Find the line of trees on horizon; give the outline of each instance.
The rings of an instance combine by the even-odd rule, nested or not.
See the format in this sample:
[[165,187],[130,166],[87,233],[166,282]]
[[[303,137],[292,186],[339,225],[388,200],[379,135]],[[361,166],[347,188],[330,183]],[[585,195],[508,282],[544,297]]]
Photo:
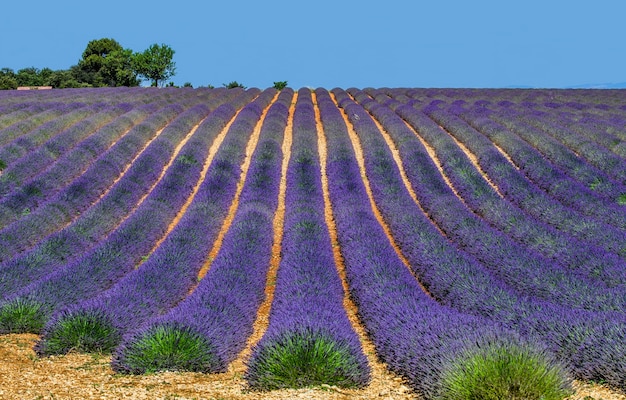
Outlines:
[[115,40],[109,37],[90,41],[77,64],[66,70],[53,70],[49,68],[41,68],[29,67],[21,69],[16,72],[9,68],[0,68],[0,89],[15,89],[21,86],[51,86],[55,88],[64,88],[134,86],[139,86],[143,80],[150,80],[152,86],[164,86],[167,80],[175,75],[176,67],[173,58],[175,51],[166,44],[154,44],[142,52],[134,52],[130,49],[124,48]]

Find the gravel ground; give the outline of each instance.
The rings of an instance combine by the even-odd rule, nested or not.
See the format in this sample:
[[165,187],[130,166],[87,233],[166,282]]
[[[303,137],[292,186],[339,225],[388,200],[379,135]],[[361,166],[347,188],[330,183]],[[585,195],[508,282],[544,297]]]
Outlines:
[[[246,391],[242,373],[234,370],[221,374],[177,373],[168,372],[142,376],[127,376],[114,373],[109,366],[110,356],[74,354],[44,358],[37,358],[32,348],[38,336],[30,334],[0,335],[0,399],[216,399],[254,400],[265,399],[414,399],[419,398],[397,377],[375,378],[367,388],[359,390],[345,390],[330,386],[296,390],[282,390],[263,393]],[[581,384],[576,382],[577,393],[570,400],[626,400],[626,396],[598,385]],[[389,379],[394,381],[390,386]]]

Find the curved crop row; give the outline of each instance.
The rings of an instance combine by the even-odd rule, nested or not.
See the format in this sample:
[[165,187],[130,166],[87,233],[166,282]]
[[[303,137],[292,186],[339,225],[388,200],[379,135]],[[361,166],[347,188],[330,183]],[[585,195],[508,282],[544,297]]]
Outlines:
[[57,159],[46,169],[38,174],[28,166],[33,157],[27,157],[20,169],[19,178],[22,183],[16,186],[14,190],[0,199],[0,226],[5,226],[10,221],[17,219],[21,213],[30,212],[40,204],[44,202],[72,180],[81,175],[98,156],[106,151],[125,134],[130,133],[132,128],[143,121],[160,108],[155,102],[132,110],[103,127],[91,136],[77,144],[73,149]]
[[[286,123],[287,103],[292,93],[282,92],[281,101],[270,108],[266,116],[269,129],[261,129],[257,150],[252,153],[251,165],[248,171],[242,170],[239,164],[242,154],[237,158],[227,157],[216,162],[217,185],[231,188],[237,185],[237,181],[244,181],[235,215],[231,225],[224,237],[222,245],[209,270],[192,293],[176,306],[163,315],[152,318],[140,328],[128,333],[114,354],[112,364],[114,370],[125,373],[141,373],[162,370],[183,370],[209,372],[225,371],[228,364],[239,353],[251,331],[258,307],[263,299],[265,284],[265,276],[269,267],[272,243],[272,220],[277,204],[281,157],[280,144],[272,142],[276,136],[281,137]],[[256,100],[243,109],[229,130],[228,141],[224,146],[242,151],[247,139],[261,122],[262,110],[267,108],[276,92],[268,89]],[[280,128],[275,131],[277,122]]]
[[[78,257],[102,240],[126,218],[144,197],[157,183],[163,170],[173,155],[176,136],[168,138],[169,135],[179,135],[168,128],[158,135],[160,129],[182,111],[179,105],[171,105],[161,109],[155,114],[136,127],[110,149],[81,177],[72,185],[88,188],[89,183],[102,186],[94,189],[106,191],[99,199],[94,192],[95,202],[64,228],[45,237],[32,248],[22,254],[0,263],[0,299],[12,294],[23,287]],[[109,189],[105,186],[114,180],[114,184]],[[124,170],[124,163],[129,166]]]
[[[97,159],[82,175],[41,205],[35,210],[0,230],[0,261],[6,261],[34,245],[44,237],[63,228],[100,198],[114,182],[117,177],[123,172],[124,168],[143,147],[148,137],[154,136],[157,131],[151,130],[153,121],[146,121],[146,124],[140,124],[132,135],[127,135]],[[205,105],[198,105],[183,113],[177,120],[168,125],[159,137],[160,146],[169,146],[172,150],[196,122],[208,113]],[[171,118],[181,111],[180,106],[174,104],[171,109],[163,113]],[[164,164],[166,160],[160,159],[156,160]],[[160,120],[159,125],[167,121]],[[160,117],[155,115],[157,122]]]
[[[561,398],[567,390],[568,383],[563,370],[539,345],[523,341],[510,332],[483,318],[462,314],[453,309],[439,304],[424,293],[413,276],[397,256],[371,209],[342,117],[326,92],[317,90],[322,121],[327,138],[329,187],[333,213],[338,229],[338,238],[344,258],[352,295],[359,308],[360,315],[375,344],[378,354],[390,368],[408,379],[409,383],[428,398],[455,398],[454,385],[448,377],[457,369],[462,369],[467,359],[482,359],[485,363],[498,362],[481,354],[481,349],[501,349],[501,354],[524,353],[522,357],[535,360],[545,374],[554,378],[555,384],[535,397]],[[514,385],[520,385],[520,381],[509,381],[505,376],[496,374],[497,386],[515,391]],[[546,388],[534,383],[523,385],[523,396],[533,397],[527,392],[533,384],[540,391]],[[525,371],[528,377],[532,371]],[[503,397],[511,394],[504,392]]]
[[539,115],[531,114],[527,111],[523,111],[517,113],[517,117],[535,127],[554,137],[576,152],[587,160],[593,165],[604,172],[623,185],[626,185],[626,161],[612,152],[575,131],[564,127],[560,122],[555,120],[551,114],[539,112]]
[[[74,110],[94,105],[99,107],[116,106],[126,106],[139,107],[157,102],[163,102],[167,104],[179,104],[187,106],[212,99],[218,99],[224,96],[236,95],[238,90],[229,90],[224,88],[206,89],[142,88],[100,88],[96,90],[86,89],[57,90],[48,92],[15,92],[3,99],[3,103],[0,107],[3,111],[0,115],[0,148],[42,124],[50,121]],[[14,104],[8,102],[12,99],[17,100]]]
[[26,102],[20,103],[4,104],[0,105],[0,145],[3,144],[2,141],[7,133],[5,129],[9,126],[22,123],[22,121],[26,121],[33,116],[48,110],[49,106],[42,103],[35,102],[35,103]]
[[437,300],[465,313],[481,316],[497,322],[529,338],[538,338],[546,344],[557,358],[566,364],[579,379],[601,379],[614,386],[626,388],[626,364],[613,361],[626,357],[626,349],[623,345],[626,319],[623,313],[594,312],[572,309],[516,293],[508,286],[488,272],[476,261],[456,251],[446,244],[435,246],[433,240],[441,240],[438,232],[427,233],[413,225],[418,219],[410,219],[410,208],[397,209],[398,204],[393,201],[398,192],[390,189],[379,191],[381,208],[394,207],[398,211],[387,214],[393,236],[422,282]]
[[[413,135],[417,137],[433,150],[435,160],[442,170],[443,174],[468,207],[495,227],[526,246],[540,253],[567,268],[575,268],[595,279],[601,279],[611,286],[619,283],[624,273],[624,261],[602,248],[581,240],[553,227],[529,214],[496,192],[473,165],[449,134],[423,113],[415,108],[390,98],[385,94],[373,93],[377,102],[394,110],[413,131]],[[398,144],[400,150],[408,144],[409,148],[405,152],[411,160],[418,155],[409,155],[416,151],[421,154],[420,146],[410,145],[411,139],[399,139]],[[382,113],[382,119],[396,118],[387,111]],[[399,132],[404,131],[394,123],[392,127]],[[414,170],[408,169],[407,174],[416,174]]]
[[[118,149],[128,146],[127,141],[141,139],[134,136],[146,129],[146,123],[156,120],[167,122],[172,116],[173,108],[163,108],[168,105],[166,101],[162,100],[135,109],[98,130],[98,132],[75,146],[73,150],[57,160],[51,167],[39,175],[33,176],[11,193],[0,200],[0,226],[5,226],[8,222],[33,211],[36,207],[48,200],[70,182],[86,172],[90,165],[97,159],[107,159],[116,156],[109,153],[110,148],[116,144]],[[217,96],[206,99],[206,103],[209,108],[213,109],[223,102],[230,100],[228,95]],[[186,108],[194,104],[188,100],[181,100],[178,104]],[[156,132],[164,126],[159,123],[152,132]],[[161,95],[156,100],[165,96]]]
[[[53,119],[57,118],[67,112],[79,106],[75,104],[70,109],[68,104],[54,104],[34,103],[32,104],[24,104],[24,107],[7,114],[2,113],[0,117],[0,147],[7,145],[22,135]],[[2,161],[6,166],[6,161]]]
[[82,141],[90,137],[105,125],[110,123],[122,115],[128,113],[133,110],[133,106],[126,104],[111,106],[93,114],[52,137],[40,146],[25,154],[10,164],[3,173],[2,179],[0,179],[0,197],[5,195],[23,184],[24,180],[35,175],[53,163],[59,158],[77,146]]
[[315,116],[310,94],[305,90],[299,93],[294,115],[293,129],[294,133],[292,155],[287,172],[284,231],[282,243],[281,260],[278,271],[268,330],[254,349],[247,366],[246,379],[252,388],[265,390],[289,387],[302,387],[321,384],[331,384],[343,387],[364,386],[369,380],[369,367],[357,336],[352,329],[343,306],[343,288],[335,267],[328,229],[324,217],[324,205],[318,157]]
[[[472,165],[467,157],[444,130],[421,112],[411,107],[392,102],[389,106],[395,108],[395,113],[388,107],[373,101],[367,102],[362,99],[362,103],[388,130],[407,165],[421,165],[420,169],[406,168],[405,172],[417,193],[428,186],[437,191],[423,196],[423,204],[430,212],[459,214],[453,210],[441,210],[439,195],[445,197],[451,195],[440,175],[443,174],[468,208],[491,225],[508,235],[531,250],[531,254],[536,252],[556,263],[563,269],[563,273],[572,274],[605,286],[612,287],[626,281],[626,263],[617,256],[601,248],[576,239],[532,217],[498,195],[480,175]],[[435,161],[441,165],[442,172],[438,174],[426,150],[416,137],[431,147],[435,155]],[[454,229],[450,229],[451,235],[456,234]]]
[[[36,280],[46,275],[56,268],[78,257],[101,240],[122,221],[152,185],[156,184],[160,172],[171,155],[173,148],[165,145],[157,140],[155,144],[147,147],[137,155],[130,167],[104,195],[67,226],[46,236],[33,247],[22,253],[0,263],[0,299],[4,299]],[[140,150],[141,141],[150,139],[160,128],[181,111],[178,107],[167,106],[136,127],[124,138],[120,142],[126,145],[112,147],[105,154],[108,159],[118,159],[120,163],[127,162],[133,157],[133,152]],[[96,177],[99,171],[103,179],[107,179],[107,173],[112,174],[108,178],[113,180],[118,170],[108,169],[91,169]],[[138,147],[130,147],[131,143]]]
[[[225,218],[234,190],[215,190],[218,185],[210,169],[197,191],[191,195],[194,199],[180,221],[163,242],[148,259],[109,289],[94,297],[56,312],[44,328],[41,339],[36,346],[37,353],[46,355],[64,353],[70,350],[87,351],[112,351],[119,343],[123,334],[130,329],[137,328],[142,322],[171,308],[184,297],[196,281],[198,273],[215,238],[221,221]],[[210,114],[197,129],[197,133],[177,156],[177,160],[192,170],[188,178],[192,181],[202,178],[202,170],[209,167],[209,150],[219,134],[235,114],[236,110],[231,105],[222,105]],[[218,162],[225,157],[218,152],[214,157]],[[237,159],[237,154],[228,154],[232,159]]]
[[622,158],[626,158],[626,121],[623,116],[616,116],[612,115],[608,116],[601,114],[599,115],[584,115],[583,117],[575,118],[571,116],[564,116],[560,119],[560,123],[567,128],[588,138],[599,145],[604,147]]
[[[319,384],[366,385],[369,367],[346,315],[358,314],[378,356],[426,398],[527,398],[562,399],[569,390],[569,376],[626,390],[626,228],[624,182],[618,170],[626,161],[626,106],[619,92],[536,90],[413,89],[317,90],[314,98],[303,88],[294,101],[293,90],[119,88],[0,94],[0,155],[0,208],[0,332],[43,332],[35,350],[40,356],[75,351],[113,351],[112,369],[124,373],[185,370],[244,372],[251,389],[267,389]],[[122,115],[91,134],[99,118],[112,118],[112,111]]]
[[[189,176],[192,172],[185,162],[175,162],[163,178],[136,210],[117,228],[84,255],[56,269],[50,274],[30,284],[0,303],[0,332],[39,332],[52,313],[62,307],[96,295],[109,287],[133,269],[150,251],[154,243],[163,236],[171,222],[193,188]],[[198,105],[185,112],[173,123],[168,126],[174,135],[169,140],[176,139],[171,148],[189,133],[196,124],[209,113],[205,105]]]
[[[467,157],[446,132],[441,129],[437,124],[420,111],[410,106],[395,104],[395,110],[398,116],[404,119],[426,143],[432,147],[445,174],[468,207],[495,227],[531,249],[538,252],[565,268],[571,269],[592,279],[598,279],[611,287],[626,281],[626,263],[615,254],[574,237],[535,218],[506,199],[500,197],[478,173]],[[404,134],[402,139],[397,140],[399,148],[409,165],[421,159],[423,152],[420,147]],[[419,179],[418,172],[408,168],[407,175],[416,175],[415,179]],[[403,131],[401,126],[390,125],[401,135]]]
[[581,214],[562,204],[524,178],[497,150],[489,140],[474,130],[461,119],[442,110],[429,108],[425,110],[427,114],[465,145],[475,154],[481,167],[495,183],[509,200],[535,217],[565,231],[569,234],[582,240],[585,240],[626,258],[626,232],[590,217]]
[[626,213],[624,213],[624,207],[617,204],[617,196],[610,200],[604,198],[593,192],[592,189],[572,179],[550,162],[537,150],[500,124],[489,118],[489,115],[482,115],[471,110],[453,109],[449,112],[458,113],[471,126],[486,137],[506,153],[519,169],[519,171],[538,187],[560,202],[576,211],[623,230],[626,228]]
[[[453,243],[477,259],[493,276],[497,277],[520,293],[537,298],[543,298],[557,304],[594,310],[622,310],[626,299],[623,292],[609,289],[599,281],[590,281],[582,274],[576,274],[518,244],[474,214],[459,200],[441,178],[433,164],[428,162],[427,153],[422,149],[421,155],[404,159],[408,165],[420,165],[420,169],[401,170],[406,174],[421,206]],[[406,191],[405,196],[399,170],[378,129],[363,108],[349,100],[343,92],[334,91],[340,101],[340,106],[345,109],[360,139],[365,153],[369,156],[365,161],[375,197],[381,204],[381,209],[392,225],[401,209],[414,229],[429,232],[434,246],[445,246],[444,239],[437,240],[434,228],[429,226],[425,216],[418,222],[421,213],[411,212],[417,208]],[[398,128],[405,128],[404,136],[395,129],[388,130],[392,137],[405,148],[412,142],[416,147],[417,141],[400,120]]]
[[[0,159],[8,166],[27,154],[36,149],[55,136],[81,121],[106,110],[108,106],[102,102],[87,106],[82,104],[72,104],[74,103],[60,106],[62,115],[47,121],[36,128],[18,137],[6,145],[0,148]],[[3,173],[1,181],[11,180],[11,175]]]
[[[138,93],[129,98],[125,98],[126,101],[117,103],[112,102],[109,98],[107,104],[109,104],[112,112],[116,107],[129,108],[131,110],[121,118],[117,119],[105,127],[97,130],[100,135],[104,131],[108,131],[114,129],[120,124],[120,120],[126,120],[130,118],[133,122],[131,126],[135,125],[147,117],[148,113],[156,110],[158,104],[166,105],[168,103],[164,94],[149,97],[150,102],[146,102],[147,94],[142,94]],[[32,179],[34,173],[31,165],[25,170],[22,168],[14,168],[14,173],[18,173],[23,176],[27,176]],[[60,140],[56,137],[47,142],[46,147],[52,146],[49,150],[54,151],[55,147],[54,142]],[[75,125],[67,130],[71,132],[88,128],[80,125]],[[13,178],[16,182],[16,186],[25,186],[19,183],[25,180],[18,175]],[[98,154],[104,151],[103,149],[90,149],[94,154]],[[0,138],[10,137],[6,135],[1,130]],[[72,144],[75,139],[64,140],[64,142]],[[84,141],[88,143],[95,140],[91,137]],[[14,134],[18,129],[13,128],[10,133]],[[76,147],[84,146],[84,143],[77,143]],[[31,156],[28,161],[35,161],[39,164],[40,160],[32,160]],[[13,181],[2,182],[3,186]],[[43,113],[38,117],[42,118],[46,113]],[[46,156],[45,150],[42,154]],[[56,166],[59,161],[55,161]],[[116,129],[124,129],[120,127]],[[42,151],[46,149],[39,149]]]
[[[599,194],[615,202],[622,194],[626,193],[626,187],[616,181],[581,157],[562,143],[529,124],[519,121],[505,109],[492,107],[488,117],[503,125],[530,144],[562,171],[583,184],[594,192]],[[593,135],[597,137],[604,137],[610,135],[604,131],[601,135]]]

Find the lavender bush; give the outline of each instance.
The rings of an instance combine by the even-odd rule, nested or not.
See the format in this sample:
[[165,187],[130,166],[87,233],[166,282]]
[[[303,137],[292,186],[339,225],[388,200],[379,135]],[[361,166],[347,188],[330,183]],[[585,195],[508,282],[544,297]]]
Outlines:
[[343,306],[343,289],[335,266],[328,228],[325,221],[317,142],[316,123],[310,92],[300,90],[294,116],[292,156],[288,167],[284,230],[281,252],[282,256],[278,271],[268,330],[255,348],[247,366],[246,379],[251,388],[262,390],[303,387],[322,384],[329,384],[343,387],[364,386],[369,382],[369,368],[358,339],[350,324]]
[[[133,269],[150,250],[155,242],[164,235],[169,224],[185,201],[192,188],[191,181],[187,179],[192,172],[189,164],[179,162],[174,164],[138,209],[115,230],[83,256],[59,268],[8,297],[0,305],[0,332],[13,332],[25,325],[32,325],[29,331],[38,332],[53,312],[61,307],[88,298],[112,285]],[[203,104],[192,108],[181,115],[177,122],[169,125],[170,130],[177,133],[168,140],[184,137],[194,125],[209,112]],[[13,313],[17,306],[22,307],[23,304],[29,304],[36,310],[35,317],[28,312],[29,324],[22,323],[20,315]],[[170,145],[175,147],[175,142]]]
[[[442,169],[466,204],[478,215],[500,230],[526,246],[566,268],[572,269],[594,279],[600,279],[611,287],[626,280],[624,261],[614,254],[601,247],[588,243],[551,226],[527,213],[505,198],[501,198],[495,191],[482,177],[457,145],[435,122],[419,111],[410,106],[398,106],[396,111],[433,149],[442,165]],[[407,175],[417,191],[422,176],[421,171],[427,172],[432,170],[424,149],[412,137],[417,133],[407,132],[401,121],[389,125],[389,132],[398,138],[396,142],[403,157],[409,164],[419,163],[424,166],[424,170],[406,169]],[[376,110],[376,115],[384,121],[388,119],[395,120],[394,114],[384,113],[379,106]],[[438,174],[434,172],[425,174],[431,179],[441,180]]]
[[[262,129],[263,139],[259,139],[258,149],[254,152],[251,166],[239,199],[239,205],[229,230],[224,237],[220,251],[212,262],[209,270],[192,294],[162,316],[149,319],[141,328],[128,332],[114,354],[112,364],[113,370],[124,373],[143,373],[161,370],[181,370],[205,372],[223,372],[241,350],[252,331],[252,327],[258,308],[264,297],[265,282],[271,254],[273,216],[277,206],[281,156],[280,143],[286,122],[285,113],[292,94],[291,90],[283,90],[280,95],[282,104],[272,107],[269,129]],[[257,100],[246,107],[236,122],[231,127],[233,140],[246,136],[243,132],[251,132],[276,91],[267,89]],[[216,164],[235,185],[240,175],[238,160],[225,159]],[[283,129],[276,130],[276,118]]]
[[626,258],[626,232],[590,217],[584,215],[560,203],[520,175],[514,167],[499,153],[488,139],[481,135],[459,118],[440,109],[428,108],[424,111],[470,149],[478,157],[478,162],[481,167],[501,190],[505,196],[518,206],[537,218],[565,231],[575,237],[588,241],[609,251]]
[[[224,177],[224,170],[214,166],[226,162],[232,162],[234,166],[244,159],[246,132],[232,130],[220,148],[188,209],[177,225],[163,242],[147,260],[108,290],[95,297],[62,309],[54,314],[45,328],[36,349],[39,354],[54,354],[66,352],[72,349],[82,351],[112,351],[119,343],[123,334],[132,329],[136,329],[143,321],[163,313],[183,299],[197,281],[198,272],[203,265],[227,212],[237,185],[235,174]],[[212,142],[235,114],[235,109],[229,105],[222,105],[198,127],[198,132],[176,159],[189,165],[190,170],[195,170],[189,178],[197,181]],[[93,321],[88,329],[81,329],[84,321]],[[73,331],[74,335],[68,335],[67,331]]]
[[[444,377],[460,363],[465,352],[474,353],[485,347],[502,346],[511,352],[526,346],[525,357],[549,366],[550,375],[558,378],[545,392],[533,395],[525,393],[528,398],[563,398],[568,390],[568,379],[562,367],[534,341],[526,342],[492,321],[460,313],[452,308],[440,305],[425,293],[409,270],[399,259],[371,210],[341,115],[324,91],[318,90],[318,102],[328,142],[328,169],[331,200],[352,294],[357,304],[362,319],[376,346],[377,353],[391,369],[406,377],[412,385],[428,399],[446,395],[446,387]],[[516,380],[503,379],[498,383],[509,395],[516,390]]]

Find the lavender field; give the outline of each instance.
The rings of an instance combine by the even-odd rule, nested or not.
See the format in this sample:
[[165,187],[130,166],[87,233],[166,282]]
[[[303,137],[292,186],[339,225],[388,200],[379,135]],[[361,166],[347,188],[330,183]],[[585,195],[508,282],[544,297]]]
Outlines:
[[[245,363],[245,381],[255,391],[323,384],[367,388],[372,372],[372,357],[400,376],[423,398],[464,398],[456,391],[475,360],[508,360],[551,379],[557,391],[536,398],[563,398],[569,393],[571,380],[602,383],[626,392],[626,94],[623,90],[431,89],[303,89],[114,88],[0,92],[0,334],[33,333],[40,335],[34,351],[41,357],[78,351],[112,353],[111,369],[124,375],[166,371],[225,372],[233,362]],[[374,343],[374,357],[364,352],[364,341]],[[537,382],[518,382],[520,393]]]

